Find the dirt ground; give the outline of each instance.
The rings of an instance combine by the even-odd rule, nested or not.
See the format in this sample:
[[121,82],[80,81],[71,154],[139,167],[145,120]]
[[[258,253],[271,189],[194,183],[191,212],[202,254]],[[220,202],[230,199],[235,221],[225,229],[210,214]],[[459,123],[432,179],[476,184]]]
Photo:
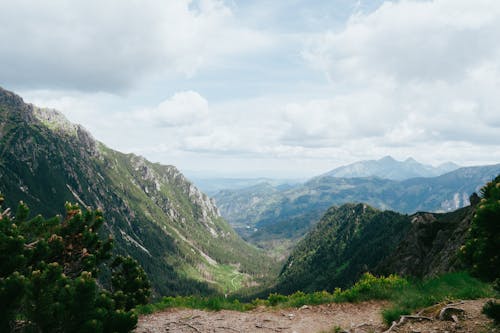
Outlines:
[[[381,310],[388,306],[387,302],[374,302],[350,303],[307,306],[297,309],[280,309],[260,308],[247,312],[240,312],[223,310],[216,312],[188,309],[172,309],[140,317],[136,333],[181,332],[189,333],[222,332],[250,332],[265,333],[269,332],[298,333],[333,332],[338,328],[338,332],[361,333],[388,331],[389,327],[384,326],[381,315]],[[480,300],[466,301],[452,306],[454,311],[447,320],[441,320],[437,318],[440,311],[445,305],[429,308],[421,312],[418,316],[423,318],[406,318],[402,324],[393,327],[389,332],[428,333],[449,332],[500,333],[500,331],[492,328],[491,321],[481,314],[481,309],[486,300]]]

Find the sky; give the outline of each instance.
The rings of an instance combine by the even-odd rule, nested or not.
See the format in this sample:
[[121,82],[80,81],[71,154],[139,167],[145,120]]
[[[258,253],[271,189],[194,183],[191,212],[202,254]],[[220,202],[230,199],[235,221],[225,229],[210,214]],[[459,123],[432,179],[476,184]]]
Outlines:
[[20,94],[27,102],[61,111],[69,120],[83,125],[100,141],[119,151],[142,155],[152,161],[176,166],[190,177],[270,177],[279,178],[310,177],[351,162],[390,155],[400,160],[412,157],[423,163],[436,165],[449,161],[464,165],[500,163],[500,0],[409,0],[393,1],[371,0],[255,0],[69,0],[0,0],[0,86]]

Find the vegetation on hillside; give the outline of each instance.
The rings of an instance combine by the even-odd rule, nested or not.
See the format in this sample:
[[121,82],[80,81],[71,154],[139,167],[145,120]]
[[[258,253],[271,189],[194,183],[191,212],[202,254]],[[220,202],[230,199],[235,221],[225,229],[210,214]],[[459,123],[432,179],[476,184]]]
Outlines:
[[338,287],[348,287],[358,280],[364,272],[373,271],[377,264],[393,250],[409,228],[411,224],[409,216],[387,211],[380,211],[364,204],[347,204],[340,207],[332,207],[314,228],[295,248],[285,264],[279,277],[276,291],[287,294],[300,290],[307,292],[326,290],[331,291]]
[[25,103],[19,96],[0,88],[0,186],[0,191],[6,195],[6,204],[12,208],[20,201],[27,203],[32,210],[45,216],[54,216],[66,202],[77,202],[83,207],[101,207],[108,223],[100,230],[103,236],[113,235],[114,241],[113,253],[124,255],[129,255],[141,263],[151,282],[154,296],[227,293],[249,285],[263,284],[280,268],[263,252],[243,241],[219,215],[213,202],[186,179],[175,167],[152,163],[139,156],[117,152],[94,140],[88,132],[80,126],[71,124],[57,111],[47,111]]
[[[127,332],[133,329],[137,322],[137,317],[132,310],[136,305],[147,303],[150,293],[150,284],[145,273],[135,260],[125,257],[111,255],[112,239],[101,240],[98,233],[104,222],[101,211],[82,211],[77,205],[67,204],[65,218],[58,216],[46,219],[39,215],[29,220],[29,208],[21,202],[13,218],[10,209],[0,210],[0,332]],[[99,281],[100,273],[107,273],[109,278]],[[110,264],[107,271],[102,270],[106,262]],[[108,289],[102,289],[102,283],[108,284]],[[0,206],[3,200],[0,196]]]

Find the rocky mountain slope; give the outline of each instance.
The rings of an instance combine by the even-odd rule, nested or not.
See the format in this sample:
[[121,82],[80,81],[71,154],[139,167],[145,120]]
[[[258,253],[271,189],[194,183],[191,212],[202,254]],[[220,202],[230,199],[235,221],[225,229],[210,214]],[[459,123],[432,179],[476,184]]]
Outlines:
[[174,167],[152,163],[139,156],[117,152],[96,141],[83,127],[69,123],[58,111],[42,109],[25,103],[20,97],[0,88],[0,190],[6,197],[5,207],[16,207],[21,200],[27,203],[32,211],[48,217],[63,212],[65,201],[76,202],[82,206],[103,209],[106,222],[106,232],[114,237],[116,252],[130,254],[139,261],[149,275],[157,294],[184,294],[234,290],[246,284],[253,284],[263,278],[262,273],[271,271],[271,262],[265,255],[243,241],[221,217],[213,201],[194,186]]
[[374,271],[380,274],[397,274],[403,276],[413,276],[422,278],[436,276],[445,272],[456,270],[462,268],[458,255],[458,251],[465,242],[474,212],[474,207],[468,206],[454,212],[443,214],[419,213],[411,216],[411,227],[398,245],[391,254],[382,260],[377,266]]
[[348,203],[364,202],[379,209],[386,209],[411,214],[419,211],[448,212],[469,205],[469,195],[477,190],[485,183],[500,173],[500,164],[486,166],[464,167],[437,177],[425,178],[414,178],[398,181],[373,177],[361,178],[341,178],[326,176],[314,178],[300,186],[285,190],[280,190],[268,184],[262,184],[240,190],[219,192],[215,197],[221,213],[245,239],[265,247],[273,246],[276,241],[293,240],[301,237],[317,222],[330,206]]

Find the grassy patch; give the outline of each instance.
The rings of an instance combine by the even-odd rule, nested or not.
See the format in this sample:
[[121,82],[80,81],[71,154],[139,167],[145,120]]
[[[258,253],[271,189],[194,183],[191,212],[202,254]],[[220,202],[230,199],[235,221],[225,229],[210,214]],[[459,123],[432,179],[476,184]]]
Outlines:
[[218,282],[219,285],[222,289],[224,293],[229,293],[237,291],[243,287],[243,283],[245,279],[245,275],[237,271],[233,266],[227,265],[218,265],[214,267],[210,267],[210,270],[213,276],[213,279]]
[[389,298],[394,303],[391,307],[383,311],[383,315],[384,321],[388,324],[397,319],[402,315],[409,314],[420,308],[427,307],[440,302],[461,299],[474,299],[492,296],[493,292],[491,286],[480,281],[472,277],[466,273],[461,272],[445,274],[439,277],[424,281],[415,281],[394,292]]
[[197,296],[178,296],[176,297],[163,297],[160,302],[147,304],[136,308],[135,311],[139,314],[148,314],[170,308],[189,308],[207,310],[217,311],[222,309],[240,311],[246,311],[254,308],[254,305],[249,303],[241,303],[236,299],[230,299],[220,296],[211,296],[207,297]]
[[348,289],[342,290],[338,288],[332,293],[324,291],[311,293],[297,292],[287,296],[275,293],[270,294],[266,299],[256,299],[248,303],[244,303],[235,298],[190,296],[186,297],[164,297],[160,302],[139,307],[136,311],[140,314],[146,314],[172,307],[204,309],[217,311],[223,309],[241,311],[251,310],[259,306],[264,306],[284,308],[339,302],[358,302],[370,300],[388,300],[392,302],[392,306],[384,310],[382,314],[385,322],[390,323],[401,315],[412,313],[417,309],[425,307],[444,301],[458,299],[473,299],[492,296],[494,294],[491,286],[485,284],[465,273],[451,273],[432,279],[424,281],[409,281],[403,278],[393,275],[386,277],[376,277],[367,272],[355,285]]

